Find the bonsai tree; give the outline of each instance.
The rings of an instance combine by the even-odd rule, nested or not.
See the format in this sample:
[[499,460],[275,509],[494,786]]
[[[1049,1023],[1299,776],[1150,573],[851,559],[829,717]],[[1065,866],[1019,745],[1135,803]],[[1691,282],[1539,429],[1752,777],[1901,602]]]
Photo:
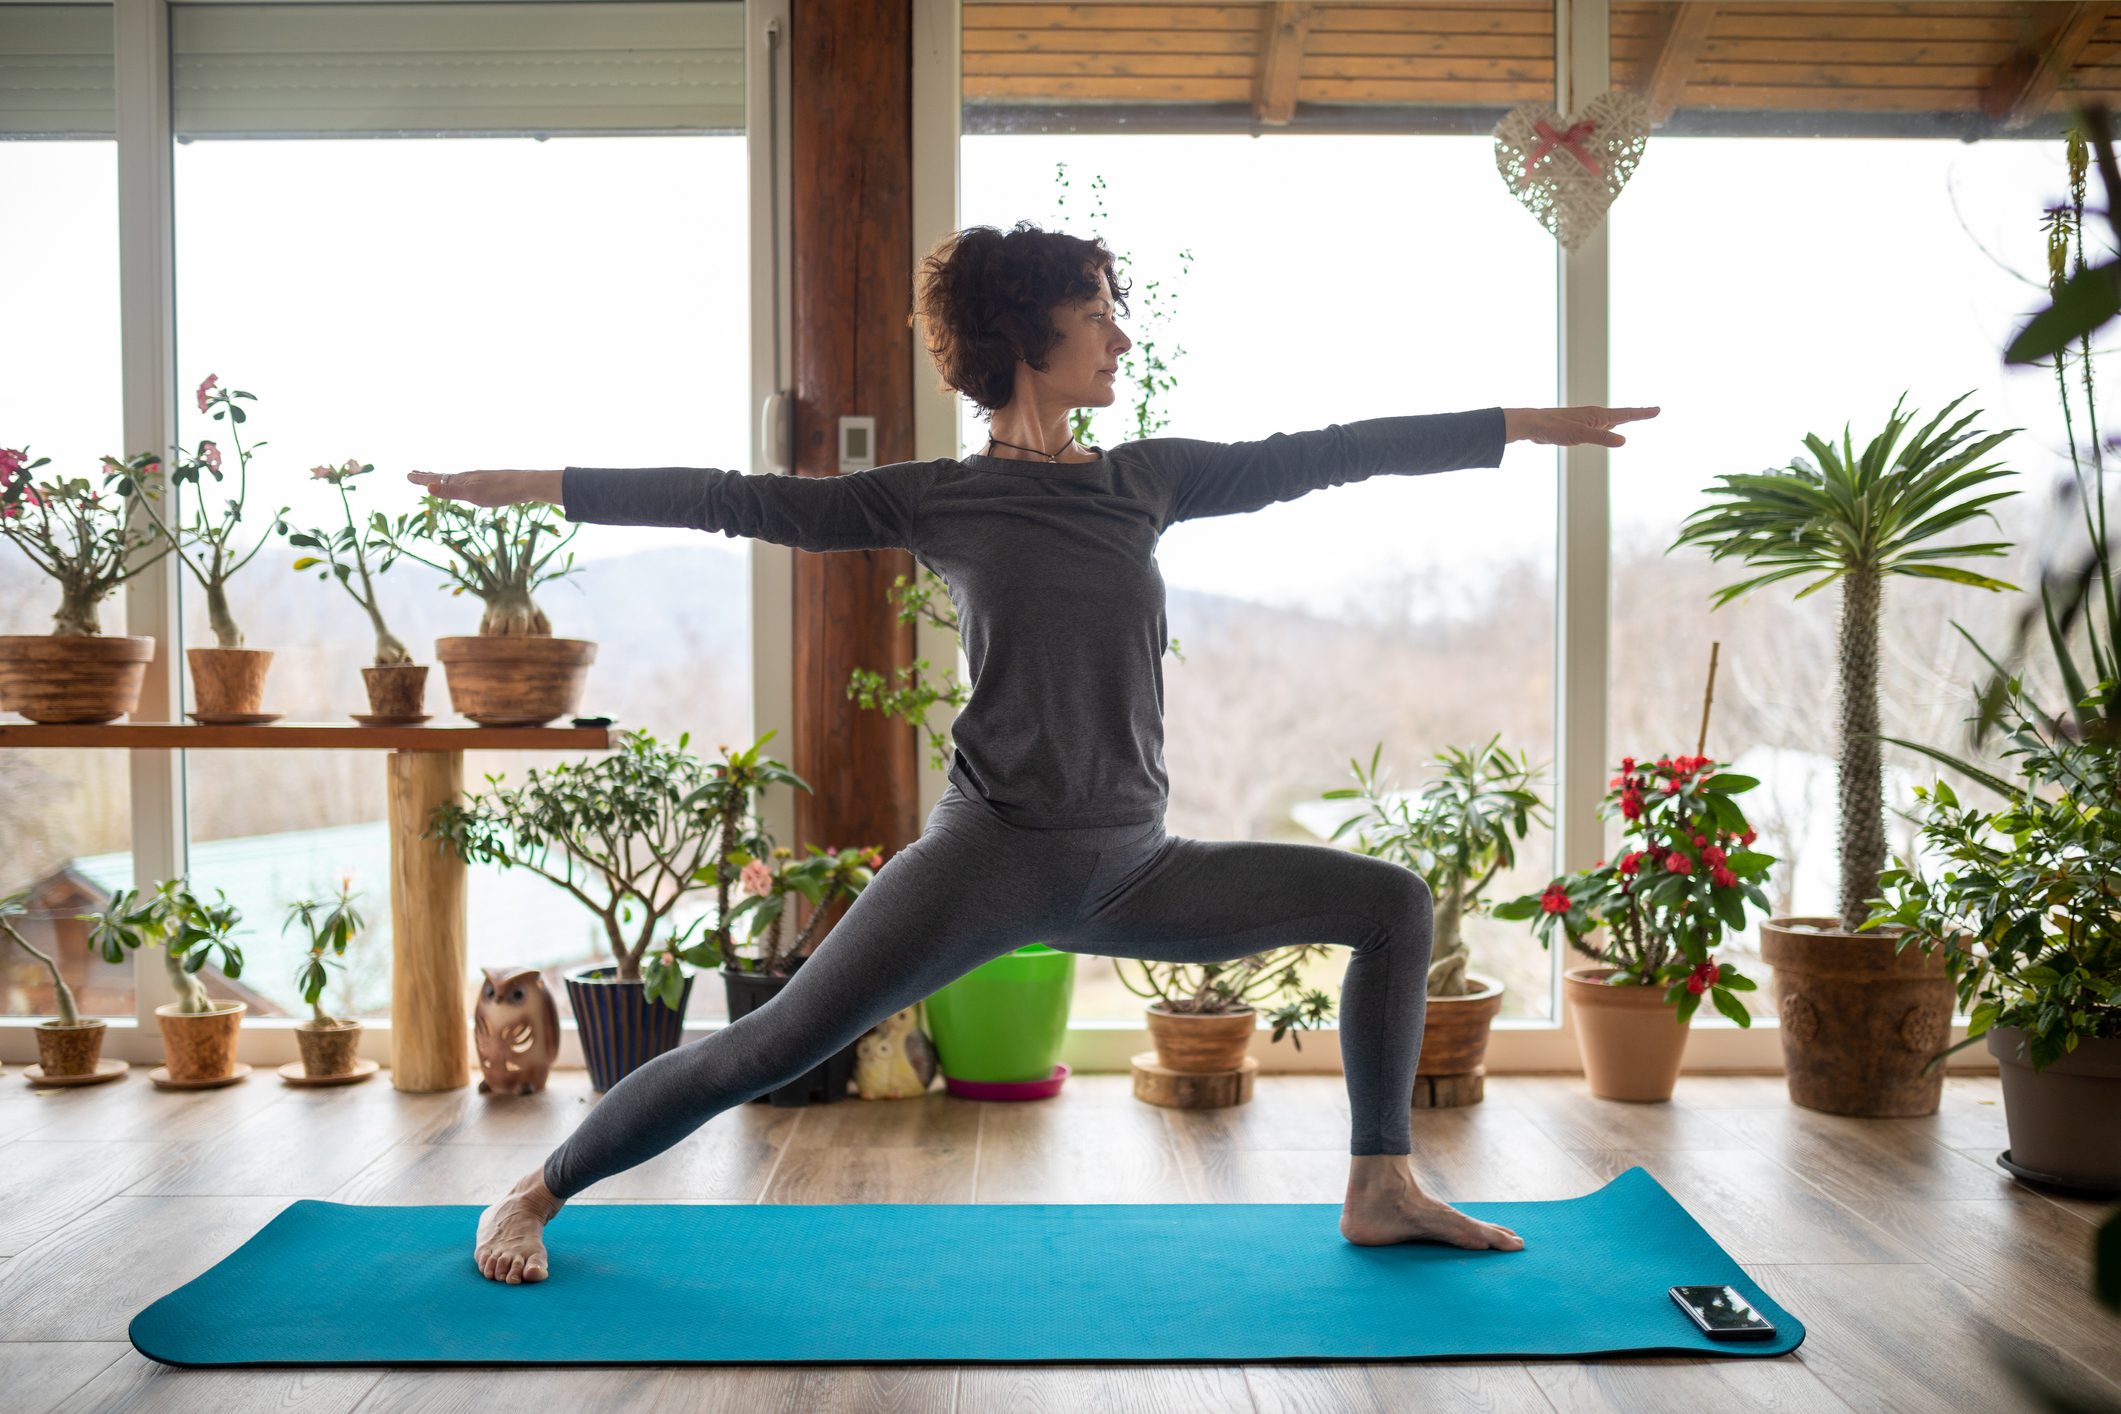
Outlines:
[[311,468],[311,477],[333,483],[341,501],[345,521],[336,529],[294,530],[283,521],[279,527],[291,546],[312,550],[317,553],[295,558],[291,568],[301,571],[317,567],[319,579],[335,579],[365,611],[376,635],[375,664],[381,666],[411,663],[414,657],[386,625],[380,609],[374,579],[391,568],[398,554],[385,538],[391,526],[382,512],[372,512],[365,524],[355,516],[350,503],[348,482],[374,471],[373,465],[350,459],[339,467],[321,465]]
[[[345,1024],[325,1012],[320,1001],[329,980],[327,965],[343,969],[343,958],[350,942],[366,925],[354,906],[350,880],[343,878],[336,901],[300,900],[291,904],[283,934],[300,922],[309,940],[296,981],[305,1002],[312,1007],[312,1019],[317,1025],[329,1027]],[[329,904],[329,909],[320,920],[316,915]]]
[[[730,956],[730,924],[762,902],[757,894],[730,908],[729,887],[742,871],[772,847],[750,825],[754,792],[766,783],[785,780],[809,789],[780,763],[757,754],[770,732],[749,750],[710,764],[688,754],[689,732],[673,748],[638,729],[622,734],[614,750],[596,759],[531,769],[523,786],[505,788],[500,775],[488,775],[488,791],[437,807],[422,837],[441,840],[467,862],[526,868],[570,893],[600,920],[621,981],[640,981],[649,996],[675,1010],[685,985],[681,964],[713,965]],[[691,940],[705,916],[673,929],[666,924],[680,901],[711,886],[718,896],[715,923],[698,941]]]
[[[1493,917],[1511,920],[1537,919],[1535,930],[1543,948],[1551,945],[1557,928],[1579,953],[1615,968],[1612,985],[1662,985],[1681,1025],[1688,1023],[1705,994],[1722,1013],[1742,1026],[1750,1026],[1750,1015],[1732,992],[1757,990],[1733,965],[1709,957],[1727,930],[1743,930],[1748,900],[1764,912],[1770,907],[1760,885],[1774,857],[1749,849],[1756,836],[1732,796],[1758,786],[1754,778],[1723,773],[1705,756],[1681,756],[1644,764],[1625,756],[1598,811],[1603,818],[1621,817],[1624,853],[1493,908]],[[1603,944],[1594,948],[1585,939],[1602,928]]]
[[[210,626],[219,648],[242,648],[245,640],[229,609],[226,589],[231,578],[261,550],[274,530],[284,531],[285,505],[275,513],[274,523],[247,552],[238,554],[236,542],[247,496],[248,461],[264,441],[245,449],[239,433],[248,416],[235,400],[256,400],[250,392],[218,388],[218,375],[209,375],[196,389],[197,410],[229,424],[239,461],[239,479],[234,495],[223,499],[216,515],[207,514],[201,474],[210,475],[217,484],[223,480],[223,454],[214,440],[201,440],[192,452],[179,449],[175,467],[166,471],[158,453],[141,453],[123,461],[108,457],[103,459],[121,495],[135,500],[203,588]],[[179,528],[170,524],[160,503],[170,485],[191,485],[195,491],[190,524]]]
[[[1293,1028],[1318,1026],[1333,1016],[1334,1002],[1322,989],[1303,990],[1300,973],[1307,962],[1326,957],[1332,950],[1329,944],[1303,944],[1277,948],[1230,962],[1191,964],[1115,957],[1115,970],[1128,990],[1182,1014],[1217,1015],[1252,1009],[1266,1011],[1263,1004],[1278,993],[1286,1000],[1267,1014],[1274,1027],[1269,1041],[1277,1041]],[[1141,971],[1145,986],[1137,987],[1126,974],[1129,963]],[[1300,1052],[1300,1039],[1291,1034],[1292,1043]]]
[[[533,598],[536,588],[575,572],[572,552],[555,568],[552,560],[580,529],[578,525],[561,532],[566,522],[559,508],[545,502],[527,502],[485,509],[428,494],[415,511],[391,519],[372,517],[369,530],[382,550],[425,564],[445,574],[451,583],[451,595],[473,592],[485,605],[478,633],[482,636],[548,637],[552,633],[548,618]],[[440,545],[447,553],[446,559],[431,559],[416,548],[423,544]]]
[[154,894],[142,900],[135,889],[121,889],[102,912],[77,916],[90,925],[88,941],[106,963],[117,964],[127,951],[153,942],[162,945],[169,975],[178,992],[178,1007],[183,1014],[202,1014],[218,1009],[196,974],[218,955],[218,969],[231,981],[240,977],[243,964],[241,949],[230,939],[242,916],[218,888],[212,905],[195,896],[183,878],[160,881]]
[[1449,746],[1434,760],[1442,773],[1423,787],[1416,805],[1402,797],[1389,803],[1380,793],[1377,772],[1381,741],[1374,750],[1368,773],[1351,757],[1350,766],[1360,785],[1326,792],[1323,799],[1363,798],[1370,806],[1370,817],[1354,816],[1334,830],[1331,840],[1356,830],[1355,847],[1359,853],[1392,859],[1418,873],[1429,885],[1435,900],[1432,957],[1427,980],[1428,996],[1461,997],[1471,990],[1467,974],[1469,951],[1462,936],[1465,916],[1481,911],[1481,893],[1500,871],[1516,865],[1516,847],[1547,806],[1532,788],[1535,773],[1527,758],[1499,748],[1499,736],[1472,751]]
[[[770,849],[771,867],[763,858],[751,858],[740,866],[739,879],[743,891],[752,896],[747,942],[757,954],[754,966],[745,967],[742,955],[731,955],[731,967],[773,975],[787,975],[792,961],[819,932],[835,901],[859,896],[885,861],[875,845],[848,850],[820,850],[812,844],[811,857],[797,862],[785,846]],[[784,949],[781,939],[788,914],[785,904],[791,893],[807,899],[813,908],[808,921]],[[702,872],[718,874],[716,865]]]
[[2016,492],[1964,493],[2011,472],[1995,465],[1971,465],[2019,428],[1986,435],[1961,432],[1977,410],[1934,437],[1937,426],[1970,393],[1954,400],[1896,454],[1893,450],[1909,421],[1896,407],[1883,432],[1857,457],[1845,430],[1841,449],[1809,433],[1804,439],[1819,465],[1798,458],[1782,469],[1722,475],[1706,494],[1722,499],[1689,515],[1671,549],[1690,544],[1706,548],[1715,561],[1733,557],[1763,571],[1714,593],[1716,608],[1766,584],[1799,577],[1808,579],[1799,600],[1838,581],[1842,587],[1838,674],[1839,695],[1840,924],[1851,933],[1863,924],[1885,862],[1883,783],[1879,742],[1878,651],[1883,583],[1893,575],[1942,580],[1995,591],[2015,586],[1945,561],[2003,555],[2008,541],[1935,546],[1933,540],[1979,516],[1994,520],[1985,507]]
[[54,636],[97,636],[101,634],[99,605],[121,584],[158,562],[170,550],[167,542],[156,552],[135,560],[135,553],[161,537],[152,530],[127,527],[122,498],[93,489],[87,478],[36,478],[33,473],[50,462],[45,456],[28,461],[26,449],[0,448],[0,537],[13,544],[59,585],[60,603],[55,615]]

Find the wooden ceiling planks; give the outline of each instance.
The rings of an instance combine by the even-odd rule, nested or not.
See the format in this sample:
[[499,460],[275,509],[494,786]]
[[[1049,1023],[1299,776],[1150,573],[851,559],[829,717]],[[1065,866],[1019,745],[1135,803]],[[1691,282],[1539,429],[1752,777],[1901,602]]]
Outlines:
[[[1117,3],[1031,4],[963,0],[963,97],[975,105],[1249,105],[1259,122],[1286,125],[1301,104],[1507,107],[1552,96],[1554,11],[1546,0],[1436,0],[1432,3],[1312,4]],[[1705,0],[1613,0],[1611,26],[1612,83],[1644,93],[1659,124],[1680,108],[1986,115],[2008,129],[2071,106],[2078,94],[2121,101],[2121,5],[2045,0],[2022,4],[1959,0],[1910,5],[1872,0],[1791,0],[1723,4]]]

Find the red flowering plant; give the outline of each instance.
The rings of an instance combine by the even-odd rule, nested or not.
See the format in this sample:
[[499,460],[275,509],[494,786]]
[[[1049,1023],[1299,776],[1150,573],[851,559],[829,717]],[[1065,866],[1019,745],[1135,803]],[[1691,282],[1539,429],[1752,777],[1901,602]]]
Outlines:
[[[1731,1020],[1749,1027],[1750,1015],[1732,993],[1758,988],[1732,965],[1709,957],[1726,930],[1743,930],[1748,901],[1766,913],[1770,905],[1760,885],[1775,857],[1750,849],[1756,837],[1733,797],[1758,785],[1752,777],[1720,772],[1718,764],[1703,756],[1684,756],[1641,763],[1625,757],[1600,807],[1600,817],[1622,819],[1622,851],[1616,858],[1550,883],[1543,891],[1493,906],[1493,917],[1533,920],[1541,946],[1550,946],[1557,927],[1580,953],[1615,968],[1610,985],[1664,985],[1666,1001],[1676,1004],[1678,1024],[1687,1024],[1705,994]],[[1595,948],[1584,940],[1604,927],[1604,945]]]

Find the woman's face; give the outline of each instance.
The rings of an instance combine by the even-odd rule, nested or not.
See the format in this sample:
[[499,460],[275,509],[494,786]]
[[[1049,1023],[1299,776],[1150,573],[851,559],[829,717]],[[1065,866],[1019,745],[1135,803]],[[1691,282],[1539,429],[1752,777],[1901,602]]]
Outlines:
[[1111,405],[1116,400],[1117,368],[1120,357],[1133,343],[1120,328],[1106,277],[1101,267],[1095,274],[1098,292],[1077,304],[1062,304],[1051,309],[1051,317],[1061,337],[1048,353],[1046,373],[1033,375],[1042,379],[1055,400],[1072,407]]

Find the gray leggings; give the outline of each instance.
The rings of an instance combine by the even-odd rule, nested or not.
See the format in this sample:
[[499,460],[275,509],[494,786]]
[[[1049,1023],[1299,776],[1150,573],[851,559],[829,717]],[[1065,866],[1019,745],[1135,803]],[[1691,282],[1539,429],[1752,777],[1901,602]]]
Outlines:
[[890,859],[776,996],[750,1014],[639,1067],[608,1091],[543,1165],[546,1186],[564,1200],[675,1145],[724,1110],[791,1082],[895,1012],[917,1003],[975,967],[1033,941],[1071,952],[1189,963],[1229,961],[1295,943],[1338,943],[1352,948],[1337,1015],[1352,1120],[1351,1155],[1409,1154],[1412,1087],[1423,1027],[1431,946],[1431,893],[1421,876],[1395,862],[1321,844],[1198,840],[1166,834],[1162,822],[1056,830],[1015,827],[952,784],[935,808],[921,837]]

